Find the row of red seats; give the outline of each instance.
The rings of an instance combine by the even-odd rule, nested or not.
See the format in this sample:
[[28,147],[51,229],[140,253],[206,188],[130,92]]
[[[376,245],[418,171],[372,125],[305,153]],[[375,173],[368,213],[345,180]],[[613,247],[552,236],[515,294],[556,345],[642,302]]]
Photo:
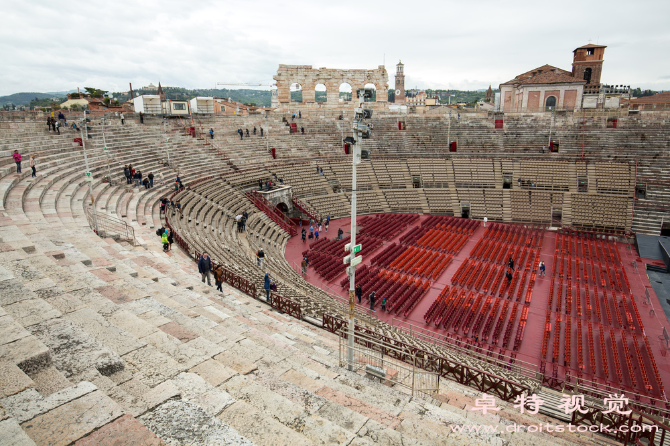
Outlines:
[[454,257],[446,254],[419,248],[409,248],[394,260],[389,266],[389,268],[406,272],[414,275],[433,278],[434,280],[438,278]]
[[455,314],[456,310],[462,303],[466,298],[466,294],[464,290],[459,290],[458,295],[454,298],[453,302],[449,302],[438,315],[435,319],[435,326],[439,328],[442,324],[446,329],[449,323]]
[[460,283],[460,279],[465,275],[472,265],[474,265],[474,261],[471,264],[470,259],[465,259],[461,265],[454,274],[451,279],[451,285],[455,285]]
[[[493,297],[487,297],[481,309],[478,317],[474,324],[472,331],[473,335],[478,333],[490,309],[493,304]],[[495,298],[496,302],[499,300]]]
[[[635,302],[634,298],[632,294],[629,295],[629,299],[628,301],[630,306],[632,306],[639,329],[641,333],[645,333],[643,324]],[[624,298],[625,300],[625,295]]]
[[568,316],[566,319],[566,327],[564,343],[564,366],[571,368],[571,317]]
[[528,286],[526,292],[525,300],[525,304],[530,304],[533,290],[536,278],[536,273],[533,271],[531,274]]
[[[463,301],[462,305],[456,308],[456,309],[452,326],[452,331],[457,332],[464,315],[466,309],[469,309],[472,305],[476,297],[475,293],[471,291],[468,296],[466,300]],[[445,323],[445,328],[449,328],[446,325]]]
[[381,215],[362,217],[359,222],[359,225],[362,226],[360,233],[366,235],[387,240],[392,239],[403,231],[409,225],[418,219],[418,215],[414,214],[381,214]]
[[614,359],[615,370],[617,377],[619,383],[624,383],[623,378],[622,371],[620,365],[620,356],[618,350],[614,329],[611,326],[609,330],[610,334],[610,341]]
[[306,254],[310,261],[310,267],[313,267],[320,276],[329,281],[342,274],[345,268],[339,259],[319,252],[310,250]]
[[553,349],[553,362],[557,364],[559,363],[560,343],[561,321],[562,321],[560,313],[556,313],[556,327],[554,332]]
[[506,300],[503,305],[500,316],[497,321],[493,334],[493,344],[498,344],[500,334],[504,325],[510,303],[510,301]]
[[638,357],[638,363],[640,367],[640,370],[643,381],[643,384],[647,392],[652,392],[652,387],[649,380],[643,358],[637,340],[635,336],[633,336],[633,342],[637,357]]
[[542,343],[541,356],[542,361],[546,360],[547,353],[548,347],[548,343],[551,332],[551,311],[547,309],[545,319],[543,339]]
[[392,262],[400,256],[404,251],[408,249],[406,246],[400,244],[392,243],[379,253],[371,259],[371,265],[375,265],[381,267],[388,268]]
[[621,331],[622,344],[625,361],[628,369],[630,380],[631,378],[632,387],[635,388],[637,382],[635,373],[632,362],[631,355],[629,350],[628,341],[625,331]]
[[472,235],[477,228],[481,224],[480,221],[447,216],[431,216],[423,222],[421,226],[428,228],[438,228],[455,232],[465,233],[471,235]]
[[647,353],[647,355],[651,363],[654,373],[659,389],[660,395],[664,395],[664,387],[658,370],[656,364],[647,336],[644,336],[644,340]]
[[518,283],[520,274],[518,270],[516,271],[515,271],[513,275],[513,279],[511,281],[506,293],[509,298],[512,299],[513,297],[514,290],[515,290]]
[[589,356],[590,362],[591,374],[595,376],[597,374],[595,356],[595,351],[593,337],[592,323],[587,323],[588,332],[588,336]]
[[[617,322],[620,328],[625,329],[625,326],[623,320],[615,293],[612,290],[612,298],[610,302],[614,308],[614,311],[616,316]],[[604,291],[604,297],[607,302],[607,293],[608,292]]]
[[507,327],[504,335],[502,344],[503,348],[507,348],[508,345],[511,338],[512,330],[513,330],[517,312],[519,304],[515,302],[512,309],[509,319],[507,323]]
[[530,228],[526,228],[521,226],[493,223],[487,230],[484,235],[484,238],[487,238],[509,242],[513,244],[536,248],[541,246],[545,231],[544,229]]
[[414,308],[420,301],[423,296],[427,293],[430,288],[430,282],[426,280],[421,285],[417,285],[415,290],[407,296],[401,298],[398,307],[399,309],[395,312],[399,315],[402,311],[404,317],[408,317],[408,316]]
[[[446,285],[431,305],[424,315],[425,322],[429,324],[440,306],[447,298],[449,294],[450,286]],[[452,292],[456,289],[455,288],[451,288]]]
[[558,233],[555,245],[556,250],[570,255],[599,260],[615,264],[621,264],[621,259],[615,242],[598,238],[593,238],[589,233],[588,237],[583,234],[575,235],[564,234]]
[[[371,272],[371,268],[366,265],[362,265],[356,269],[356,280],[359,281],[365,277]],[[340,286],[344,289],[350,287],[350,280],[349,275],[340,281]]]
[[582,329],[581,319],[576,319],[576,324],[577,346],[577,356],[578,368],[582,373],[585,367],[583,362]]
[[524,271],[521,278],[516,297],[516,301],[520,303],[521,299],[526,281],[528,273],[528,271]]
[[479,292],[473,304],[470,308],[466,309],[467,314],[464,316],[463,321],[461,328],[464,334],[468,335],[467,334],[470,328],[470,326],[484,298],[482,294]]
[[606,351],[606,347],[604,331],[603,326],[599,324],[598,329],[599,327],[600,345],[601,359],[601,363],[603,370],[603,375],[607,381],[609,379],[609,374],[608,361]]
[[458,254],[468,240],[468,236],[464,234],[449,232],[432,228],[418,240],[415,242],[418,246],[449,253]]
[[423,226],[419,227],[415,227],[413,228],[399,239],[400,244],[411,245],[415,245],[417,240],[418,240],[426,234],[431,228]]
[[[490,333],[493,327],[493,321],[496,320],[496,316],[501,302],[503,302],[508,305],[510,301],[504,301],[501,299],[496,299],[492,310],[487,319],[481,334],[481,338],[483,341],[487,341]],[[501,313],[501,317],[505,317],[506,308],[508,307],[504,307],[504,309]]]
[[513,351],[518,351],[519,348],[523,339],[523,335],[524,333],[528,315],[529,307],[528,305],[524,305],[522,311],[520,320],[517,327],[517,330],[513,347]]

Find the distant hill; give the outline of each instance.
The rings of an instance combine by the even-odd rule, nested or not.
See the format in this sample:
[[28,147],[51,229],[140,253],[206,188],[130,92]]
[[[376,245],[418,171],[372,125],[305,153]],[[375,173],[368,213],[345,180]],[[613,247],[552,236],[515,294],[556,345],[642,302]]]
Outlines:
[[39,99],[48,99],[53,97],[64,98],[67,96],[64,94],[41,93],[33,92],[23,92],[21,93],[16,93],[11,95],[5,96],[0,97],[0,105],[4,105],[10,103],[17,105],[27,105],[36,98]]

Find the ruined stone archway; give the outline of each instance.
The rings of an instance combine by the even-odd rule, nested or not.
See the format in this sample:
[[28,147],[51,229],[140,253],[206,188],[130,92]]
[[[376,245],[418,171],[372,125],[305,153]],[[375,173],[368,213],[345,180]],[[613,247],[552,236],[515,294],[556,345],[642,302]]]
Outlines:
[[310,65],[285,65],[281,64],[274,78],[278,92],[278,99],[280,106],[289,106],[291,102],[291,95],[290,86],[294,83],[301,84],[303,94],[302,101],[304,105],[310,105],[315,103],[315,89],[317,84],[321,83],[325,85],[327,90],[327,105],[337,107],[342,105],[339,101],[339,88],[341,84],[348,83],[352,89],[352,100],[349,104],[353,106],[357,104],[356,97],[356,90],[363,88],[365,84],[372,83],[377,87],[377,103],[381,106],[386,106],[388,99],[388,73],[383,65],[371,70],[359,69],[346,70],[323,68],[315,69]]
[[276,206],[282,213],[287,214],[288,214],[289,210],[288,206],[283,202],[279,202]]

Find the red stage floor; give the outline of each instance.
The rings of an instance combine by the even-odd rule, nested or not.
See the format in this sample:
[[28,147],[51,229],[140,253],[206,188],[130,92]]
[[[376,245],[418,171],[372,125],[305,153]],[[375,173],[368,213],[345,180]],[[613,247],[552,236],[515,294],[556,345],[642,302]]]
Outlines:
[[[601,324],[596,320],[594,312],[590,319],[584,315],[579,318],[582,328],[583,362],[586,366],[580,375],[600,385],[606,382],[614,388],[646,395],[642,374],[636,362],[631,367],[636,380],[634,384],[624,359],[624,352],[619,328],[615,328],[618,345],[612,345],[605,335],[609,377],[606,381],[602,365],[599,330]],[[670,382],[670,358],[660,337],[664,327],[670,332],[670,324],[667,320],[634,249],[630,254],[627,245],[617,243],[617,248],[626,272],[661,379],[665,383]],[[516,357],[540,367],[552,269],[557,233],[546,230],[539,258],[546,263],[546,276],[536,278],[523,339]],[[553,299],[551,320],[553,329],[548,343],[545,376],[551,376],[554,372],[557,379],[563,379],[568,372],[573,377],[579,375],[576,329],[577,313],[573,310],[570,316],[563,311],[556,312],[557,298],[556,294]],[[407,317],[382,312],[378,306],[374,316],[394,325],[409,323],[445,336],[450,330],[438,329],[432,324],[426,324],[423,318],[426,312],[445,286],[450,285],[452,277],[484,234],[485,228],[480,226],[458,254]],[[627,340],[637,339],[648,379],[653,388],[650,393],[653,397],[663,399],[647,354],[641,333],[626,331]],[[339,284],[345,276],[344,272],[329,282],[325,282],[312,268],[308,268],[307,280],[325,290],[346,299],[348,295],[348,288],[342,289]],[[304,252],[310,243],[303,243],[298,235],[289,240],[285,253],[286,261],[298,268]],[[430,216],[422,215],[414,224],[409,226],[392,240],[384,242],[382,247],[364,256],[363,264],[369,264],[371,259],[390,243],[397,242],[415,226],[419,226]],[[565,367],[565,324],[568,317],[572,320],[570,367]],[[331,221],[329,232],[322,233],[331,240],[340,226],[348,236],[350,227],[350,218]],[[559,365],[553,364],[552,356],[556,322],[561,323]],[[590,361],[588,342],[588,327],[591,323],[596,354],[595,361]],[[520,302],[518,314],[512,322],[513,331],[506,354],[510,355],[522,307]],[[617,348],[623,377],[620,384],[616,371],[613,348]],[[628,343],[629,357],[637,357],[633,344]],[[649,305],[644,304],[644,293],[647,288],[651,296]],[[357,305],[357,311],[369,313],[368,305]],[[597,364],[598,371],[593,376],[590,363]],[[496,353],[502,350],[502,340],[495,345]],[[603,326],[605,334],[609,333],[610,327],[606,322]],[[636,273],[632,266],[632,260],[638,260]],[[565,291],[561,300],[566,305]],[[580,295],[584,296],[584,288],[582,284]],[[573,283],[573,289],[577,289],[579,283]],[[490,345],[480,341],[485,349]]]

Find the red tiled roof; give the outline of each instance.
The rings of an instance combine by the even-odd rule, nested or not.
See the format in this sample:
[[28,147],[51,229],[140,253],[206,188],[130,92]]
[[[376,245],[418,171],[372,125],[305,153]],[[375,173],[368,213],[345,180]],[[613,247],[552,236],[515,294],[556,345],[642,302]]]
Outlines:
[[527,85],[528,84],[553,84],[576,83],[580,83],[584,84],[587,82],[585,80],[581,80],[573,76],[562,73],[550,72],[546,72],[519,82],[519,84]]
[[666,91],[652,96],[648,96],[634,99],[629,102],[632,104],[639,104],[662,103],[670,103],[670,91]]
[[579,49],[596,48],[605,48],[608,46],[602,45],[592,44],[589,44],[576,48],[573,52]]
[[585,81],[580,80],[572,76],[571,72],[546,64],[542,66],[516,76],[515,78],[500,85],[511,84],[544,84],[567,83],[585,83]]

